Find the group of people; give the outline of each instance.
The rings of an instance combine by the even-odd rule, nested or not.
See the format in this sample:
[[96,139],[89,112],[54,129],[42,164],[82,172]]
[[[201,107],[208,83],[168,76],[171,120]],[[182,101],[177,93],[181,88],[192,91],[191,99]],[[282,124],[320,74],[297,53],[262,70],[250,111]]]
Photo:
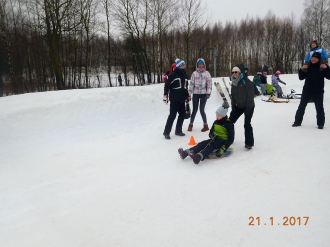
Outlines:
[[163,101],[167,104],[170,100],[170,113],[163,133],[166,139],[170,139],[170,134],[174,120],[177,113],[179,114],[175,130],[175,135],[182,136],[186,135],[182,132],[182,128],[185,112],[185,102],[189,102],[192,97],[193,109],[187,131],[192,131],[195,118],[199,107],[203,122],[202,132],[209,130],[205,109],[206,103],[210,96],[212,91],[212,79],[210,74],[206,69],[206,65],[203,58],[199,58],[196,63],[196,69],[191,76],[189,86],[188,83],[188,76],[186,73],[186,65],[184,61],[180,59],[176,59],[175,64],[172,64],[171,68],[172,72],[170,72],[165,80],[164,91],[164,97]]
[[251,121],[254,110],[254,94],[253,83],[248,78],[244,72],[244,67],[241,63],[233,68],[231,78],[232,83],[231,92],[232,99],[230,116],[227,115],[229,104],[224,104],[216,110],[216,119],[213,123],[211,129],[209,129],[205,112],[205,105],[211,94],[212,90],[212,81],[210,73],[206,69],[205,59],[199,58],[196,63],[196,71],[193,72],[188,85],[188,77],[186,73],[186,65],[184,61],[180,59],[176,59],[176,66],[172,73],[169,74],[164,85],[164,92],[163,101],[167,104],[170,100],[170,113],[167,119],[163,134],[166,139],[170,139],[170,133],[177,114],[178,114],[175,130],[175,135],[180,136],[185,136],[182,129],[185,113],[185,103],[192,99],[193,103],[193,109],[188,127],[188,131],[192,131],[195,117],[199,106],[204,125],[201,131],[204,132],[209,130],[209,139],[199,143],[195,146],[188,150],[178,149],[180,156],[184,159],[189,155],[193,160],[196,165],[216,149],[218,153],[217,156],[221,156],[234,141],[235,132],[233,126],[241,115],[245,115],[244,125],[245,131],[245,148],[250,149],[254,146],[254,142],[253,129],[251,125]]
[[[280,83],[286,85],[286,83],[280,79],[281,72],[279,70],[272,74],[271,79],[271,84],[267,84],[267,76],[270,71],[271,74],[272,70],[270,68],[267,73],[267,71],[262,72],[261,70],[256,73],[258,74],[254,76],[253,81],[255,89],[255,95],[265,95],[270,95],[276,92],[277,93],[277,97],[281,98],[284,97],[283,91],[279,84]],[[257,88],[257,85],[261,90],[261,94]]]
[[[196,165],[203,160],[216,150],[218,158],[222,155],[234,141],[235,135],[234,125],[239,118],[244,114],[245,143],[245,148],[250,149],[254,146],[254,136],[251,121],[253,116],[255,105],[254,98],[256,94],[255,87],[259,85],[264,95],[269,91],[266,78],[267,74],[259,71],[252,81],[248,77],[248,67],[242,64],[238,64],[232,68],[232,74],[229,79],[232,81],[231,88],[231,111],[229,117],[227,116],[229,105],[225,102],[215,111],[216,119],[213,123],[209,133],[209,139],[200,142],[195,146],[185,150],[182,148],[177,149],[182,160],[190,156]],[[190,101],[191,97],[193,98],[193,110],[188,128],[188,131],[192,131],[195,117],[199,105],[204,125],[201,131],[205,131],[209,130],[204,109],[207,101],[211,95],[212,87],[212,82],[210,74],[206,69],[205,60],[201,58],[196,61],[196,71],[194,71],[188,85],[188,77],[186,73],[186,65],[183,60],[177,59],[175,65],[173,72],[169,74],[167,80],[164,85],[164,94],[163,101],[167,104],[170,100],[170,113],[167,120],[163,134],[166,139],[170,139],[170,134],[173,123],[178,112],[178,117],[175,132],[177,136],[186,136],[182,131],[185,112],[185,103]],[[295,115],[295,120],[292,126],[295,127],[301,126],[306,106],[312,96],[313,97],[317,114],[317,121],[318,129],[323,129],[325,121],[325,116],[323,104],[324,90],[324,78],[330,79],[330,68],[325,62],[326,59],[324,54],[313,46],[311,41],[311,50],[315,51],[309,54],[311,60],[305,60],[304,64],[299,70],[298,74],[300,80],[305,80],[301,100]],[[280,98],[283,93],[279,83],[287,84],[279,78],[281,71],[277,71],[272,76],[272,85]]]

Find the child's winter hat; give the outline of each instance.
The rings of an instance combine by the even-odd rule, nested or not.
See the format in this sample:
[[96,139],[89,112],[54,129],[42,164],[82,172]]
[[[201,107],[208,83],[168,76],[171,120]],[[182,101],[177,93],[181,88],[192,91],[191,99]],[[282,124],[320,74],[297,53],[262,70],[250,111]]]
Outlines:
[[218,108],[215,113],[220,116],[223,117],[225,117],[227,115],[228,109],[229,108],[225,108],[222,106]]
[[315,58],[321,59],[321,53],[317,52],[314,52],[312,55],[312,57],[317,57]]
[[262,73],[263,72],[259,71],[258,70],[257,75],[262,75]]
[[205,63],[204,59],[200,58],[197,60],[197,66],[202,65],[200,64],[205,65]]
[[275,75],[280,75],[281,73],[279,70],[275,72]]
[[249,68],[250,67],[246,66],[245,65],[244,70],[248,70]]
[[176,63],[176,67],[180,69],[180,67],[181,67],[186,64],[185,63],[184,61],[179,59],[178,57],[175,61]]
[[176,63],[174,63],[171,65],[170,72],[171,73],[172,73],[176,67]]
[[320,44],[318,44],[316,39],[315,39],[313,40],[309,43],[309,45],[312,49],[312,44],[315,43],[317,47],[318,45]]

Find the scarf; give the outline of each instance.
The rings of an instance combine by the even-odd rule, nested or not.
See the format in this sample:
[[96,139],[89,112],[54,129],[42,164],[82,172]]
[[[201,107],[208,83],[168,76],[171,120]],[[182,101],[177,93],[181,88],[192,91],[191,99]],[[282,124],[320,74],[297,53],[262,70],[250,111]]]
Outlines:
[[205,70],[205,68],[197,68],[197,70],[196,71],[200,73],[203,73]]
[[241,75],[236,78],[235,79],[232,75],[232,85],[237,86],[238,82],[242,79],[243,79],[244,75],[243,73],[241,73],[239,74]]

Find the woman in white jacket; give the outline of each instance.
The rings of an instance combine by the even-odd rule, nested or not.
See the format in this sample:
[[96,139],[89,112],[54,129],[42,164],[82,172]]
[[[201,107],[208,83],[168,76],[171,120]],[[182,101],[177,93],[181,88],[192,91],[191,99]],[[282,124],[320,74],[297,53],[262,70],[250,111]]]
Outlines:
[[206,65],[204,59],[200,58],[196,62],[196,71],[193,72],[190,81],[188,89],[189,94],[192,99],[193,105],[193,109],[190,120],[190,123],[188,127],[188,131],[192,131],[194,120],[199,106],[200,111],[203,121],[204,125],[201,131],[204,132],[209,129],[205,112],[205,108],[207,100],[210,97],[212,89],[212,81],[210,73],[206,69]]

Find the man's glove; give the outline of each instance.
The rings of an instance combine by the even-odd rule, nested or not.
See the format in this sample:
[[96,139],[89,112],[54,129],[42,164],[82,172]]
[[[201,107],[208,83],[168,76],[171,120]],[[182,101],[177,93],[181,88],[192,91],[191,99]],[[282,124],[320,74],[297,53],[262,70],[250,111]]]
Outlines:
[[206,94],[206,99],[209,99],[210,98],[210,94]]
[[192,98],[188,95],[186,98],[186,103],[190,101],[191,99]]
[[163,98],[163,102],[166,104],[168,104],[169,99],[168,101],[168,95],[164,95]]
[[225,101],[224,103],[223,101],[222,107],[227,109],[228,107],[229,109],[229,105],[227,101]]
[[225,145],[222,145],[222,146],[219,151],[217,155],[218,156],[220,157],[225,153],[226,149]]

